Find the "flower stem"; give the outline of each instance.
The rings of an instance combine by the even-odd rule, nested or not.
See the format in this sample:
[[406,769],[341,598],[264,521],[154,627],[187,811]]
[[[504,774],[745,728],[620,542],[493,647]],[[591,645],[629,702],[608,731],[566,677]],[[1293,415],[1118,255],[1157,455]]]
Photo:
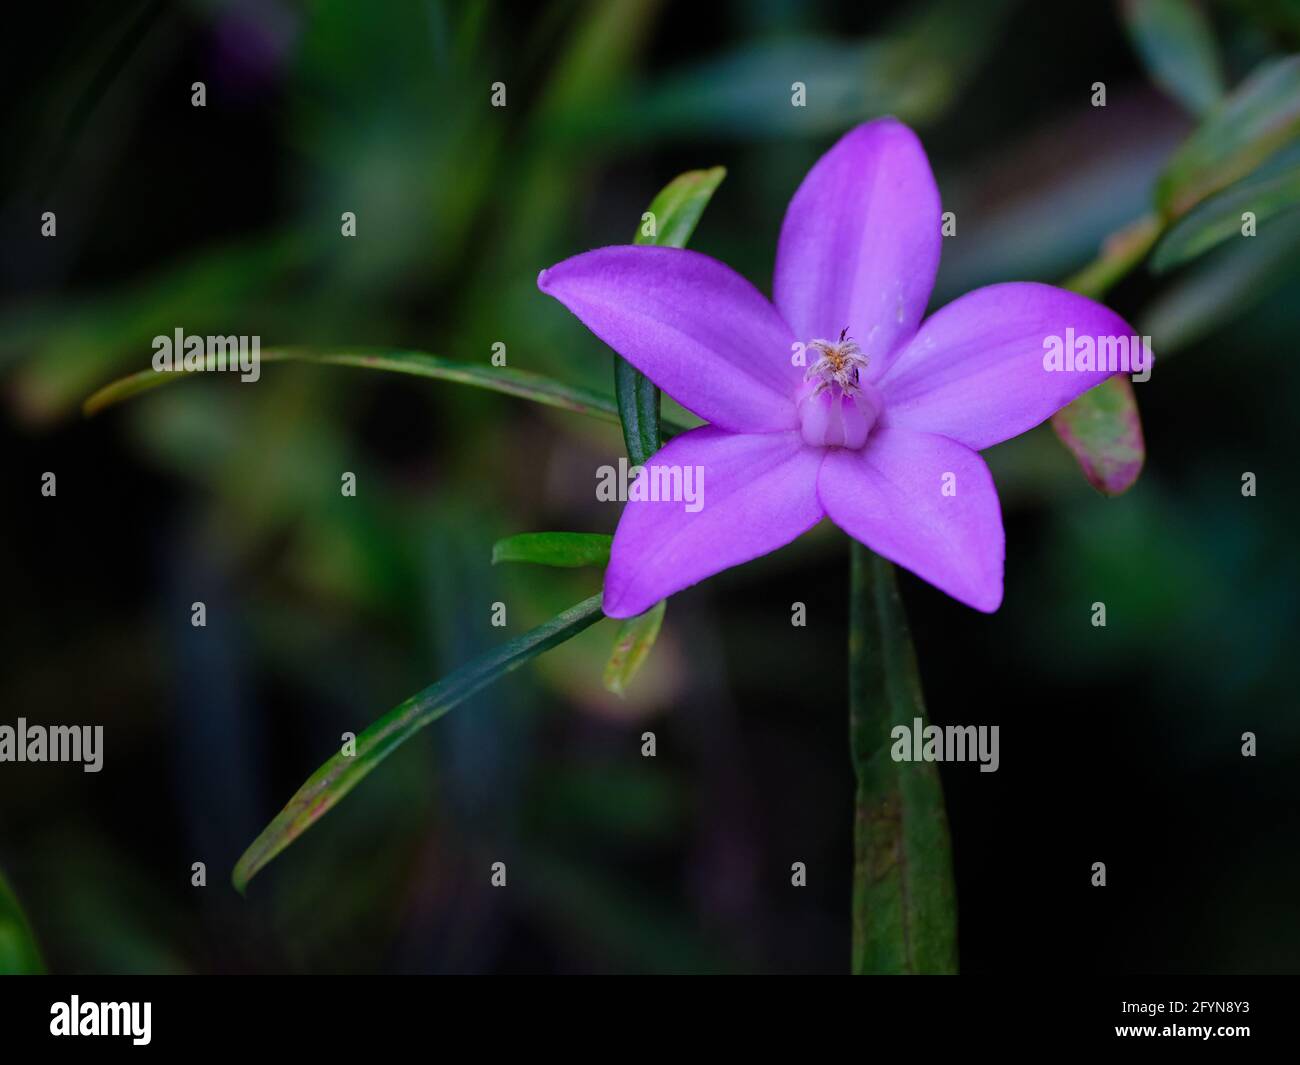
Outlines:
[[1143,261],[1162,233],[1164,224],[1158,216],[1151,214],[1140,217],[1123,228],[1111,234],[1105,241],[1098,257],[1063,283],[1063,287],[1097,300],[1103,299],[1108,291]]
[[[917,664],[892,565],[853,541],[851,558],[849,659],[850,747],[856,782],[851,967],[853,973],[956,973],[956,905],[948,827],[939,773],[934,762],[893,759],[891,746],[911,757],[921,747],[925,714]],[[909,737],[891,744],[891,731],[905,725]]]

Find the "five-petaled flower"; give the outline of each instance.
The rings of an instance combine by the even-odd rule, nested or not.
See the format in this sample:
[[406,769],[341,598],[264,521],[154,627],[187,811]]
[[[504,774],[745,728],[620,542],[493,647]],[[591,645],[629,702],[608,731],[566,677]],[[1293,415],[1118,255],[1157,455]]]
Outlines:
[[698,514],[669,501],[628,502],[616,532],[605,580],[604,611],[612,617],[632,617],[689,584],[782,547],[826,517],[868,547],[975,609],[994,612],[1003,598],[1004,535],[997,492],[979,450],[1022,434],[1110,375],[1110,370],[1052,373],[1043,366],[1044,339],[1072,328],[1076,336],[1127,337],[1133,332],[1116,313],[1080,295],[1038,283],[1005,283],[974,290],[922,320],[936,277],[942,239],[939,194],[927,159],[915,133],[894,119],[881,119],[852,129],[813,166],[787,208],[776,255],[773,303],[724,264],[691,250],[646,246],[612,246],[577,255],[541,273],[537,284],[676,401],[710,423],[671,440],[649,463],[703,467],[709,496]]

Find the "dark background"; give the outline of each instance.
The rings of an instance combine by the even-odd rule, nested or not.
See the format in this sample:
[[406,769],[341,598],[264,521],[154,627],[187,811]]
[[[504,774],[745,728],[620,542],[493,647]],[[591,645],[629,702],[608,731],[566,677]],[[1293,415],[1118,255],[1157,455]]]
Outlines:
[[[487,363],[494,340],[507,343],[510,365],[608,389],[610,353],[533,286],[538,270],[587,247],[627,241],[654,193],[681,170],[724,163],[730,171],[691,242],[767,288],[782,209],[808,166],[850,124],[894,112],[920,131],[959,234],[946,241],[935,305],[992,280],[1062,280],[1148,204],[1153,179],[1193,122],[1148,83],[1114,9],[1101,3],[626,3],[586,4],[64,4],[24,7],[6,42],[0,323],[3,643],[0,720],[105,725],[105,767],[0,764],[0,867],[23,902],[50,969],[58,972],[845,971],[848,959],[852,792],[846,706],[847,540],[827,523],[793,546],[672,598],[659,644],[625,700],[600,687],[615,625],[607,621],[458,708],[405,747],[255,880],[245,901],[228,884],[235,859],[339,740],[468,658],[598,590],[600,574],[488,565],[495,538],[537,528],[613,531],[618,507],[594,501],[595,468],[623,453],[616,428],[447,383],[304,365],[266,365],[255,388],[215,377],[180,383],[83,420],[80,401],[111,379],[147,366],[156,332],[260,333],[263,344],[394,345]],[[1175,275],[1133,274],[1107,300],[1172,358],[1137,388],[1149,453],[1142,479],[1117,500],[1095,494],[1047,427],[989,452],[1008,528],[1006,604],[985,617],[902,575],[932,719],[1001,726],[1001,770],[943,767],[956,870],[963,972],[1274,972],[1300,969],[1298,814],[1296,336],[1300,259],[1263,229],[1255,247],[1229,246]],[[1295,49],[1300,21],[1282,5],[1231,3],[1212,11],[1233,82],[1268,54]],[[804,74],[810,107],[789,108],[789,83]],[[38,236],[43,210],[58,212],[58,239]],[[341,211],[358,212],[358,238],[339,237]],[[509,888],[489,887],[489,865],[507,861]],[[488,625],[495,600],[511,610],[506,633]],[[358,473],[357,499],[339,496],[341,471]],[[659,735],[658,759],[639,756],[643,730]],[[790,887],[790,862],[807,862],[808,888]],[[508,108],[487,106],[495,80],[508,83]],[[207,628],[190,627],[191,601],[207,602]],[[1108,107],[1089,107],[1092,82],[1107,82]],[[791,602],[807,603],[807,628],[789,626]],[[207,108],[190,107],[192,81],[207,82]],[[1106,862],[1109,886],[1090,888],[1092,862]],[[57,498],[39,495],[45,470],[58,473]],[[1245,730],[1258,734],[1259,757],[1240,756]],[[190,863],[202,860],[209,886],[190,887]],[[1242,472],[1257,473],[1258,497],[1241,497]],[[1090,625],[1093,602],[1107,603],[1108,627]]]

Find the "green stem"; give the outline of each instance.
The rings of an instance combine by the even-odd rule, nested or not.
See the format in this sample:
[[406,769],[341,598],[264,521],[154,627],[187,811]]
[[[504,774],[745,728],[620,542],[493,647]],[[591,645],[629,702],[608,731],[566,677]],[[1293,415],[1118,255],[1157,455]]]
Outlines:
[[615,395],[629,459],[633,465],[643,466],[660,448],[663,442],[660,425],[661,392],[650,380],[615,353],[614,358],[615,384]]
[[[925,727],[925,711],[916,659],[892,564],[852,542],[849,654],[850,747],[856,782],[851,967],[853,973],[954,973],[957,969],[955,893],[948,827],[938,769],[933,761],[895,761],[890,748],[896,745],[910,754],[913,730]],[[908,744],[891,744],[891,732],[901,725],[908,729]]]
[[1111,288],[1142,262],[1163,231],[1163,222],[1157,215],[1145,215],[1107,237],[1097,258],[1064,282],[1063,287],[1097,300],[1101,300]]

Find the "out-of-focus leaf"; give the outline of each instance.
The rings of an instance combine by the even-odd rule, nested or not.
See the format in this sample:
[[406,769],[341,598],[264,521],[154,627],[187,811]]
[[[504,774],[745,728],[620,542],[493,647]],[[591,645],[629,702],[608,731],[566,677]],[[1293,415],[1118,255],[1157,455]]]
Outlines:
[[623,621],[616,638],[610,658],[604,670],[603,681],[606,689],[621,696],[646,659],[657,638],[665,612],[666,602],[662,600],[646,612]]
[[1145,444],[1132,383],[1126,375],[1117,374],[1085,393],[1053,417],[1052,424],[1058,436],[1075,457],[1092,485],[1106,495],[1119,495],[1132,486],[1139,475],[1145,460]]
[[[262,363],[295,361],[381,370],[455,382],[499,392],[612,422],[618,421],[616,406],[611,399],[589,389],[564,384],[530,372],[511,368],[461,362],[422,352],[383,350],[324,350],[283,348],[264,351],[260,355]],[[138,372],[107,385],[88,398],[82,407],[86,415],[93,415],[114,404],[170,382],[195,376],[215,376],[201,372],[163,373],[151,369]]]
[[601,595],[596,595],[565,611],[533,630],[470,662],[393,709],[356,737],[356,755],[336,754],[320,767],[304,784],[239,859],[231,878],[240,893],[260,870],[329,811],[394,750],[422,728],[436,720],[476,692],[540,654],[574,636],[601,619]]
[[[888,113],[915,124],[940,116],[987,53],[987,45],[996,40],[1008,2],[996,0],[974,5],[964,0],[932,0],[873,39],[849,41],[812,36],[750,42],[665,77],[625,105],[620,100],[582,115],[565,115],[568,124],[637,139],[676,134],[734,138],[774,136],[817,136],[841,133],[852,125]],[[795,83],[803,86],[802,104],[794,104]]]
[[891,730],[898,726],[923,729],[926,715],[916,659],[892,564],[852,542],[849,660],[850,728],[851,755],[856,778],[851,966],[853,974],[952,973],[957,970],[956,905],[948,825],[937,764],[925,760],[895,761],[891,755]]
[[649,36],[657,13],[662,7],[662,0],[600,0],[583,5],[580,18],[574,21],[572,33],[551,65],[552,75],[545,88],[538,110],[538,122],[545,124],[554,116],[590,108],[599,101],[621,91],[624,84],[635,71],[635,63]]
[[1210,21],[1199,5],[1191,0],[1123,0],[1122,9],[1127,30],[1153,80],[1172,97],[1194,114],[1201,115],[1210,109],[1224,94],[1224,80],[1221,62]]
[[[725,168],[715,167],[711,169],[686,172],[674,179],[655,197],[637,229],[634,243],[682,248],[687,243],[714,192],[725,176]],[[649,379],[616,353],[614,357],[615,394],[629,458],[635,465],[643,465],[662,445],[660,426],[660,391]]]
[[25,418],[38,423],[68,414],[97,382],[148,359],[152,337],[170,334],[179,322],[192,334],[229,334],[232,316],[257,325],[245,331],[265,336],[300,320],[307,312],[290,284],[318,245],[280,232],[212,249],[168,264],[157,271],[104,292],[83,297],[56,296],[23,302],[0,315],[0,366],[21,362],[13,381],[14,400]]
[[[1139,412],[1130,379],[1115,375],[1076,399],[1052,418],[1052,425],[1059,438],[1078,461],[1090,483],[1105,495],[1120,495],[1135,483],[1145,461],[1145,447]],[[1107,240],[1098,259],[1066,282],[1065,287],[1094,299],[1101,299],[1107,290],[1144,258],[1161,231],[1160,219],[1145,215]]]
[[1162,238],[1151,259],[1151,268],[1158,272],[1168,270],[1200,255],[1232,237],[1242,237],[1243,213],[1252,212],[1257,227],[1265,220],[1300,206],[1300,162],[1281,173],[1254,175],[1200,204],[1176,223]]
[[40,974],[44,972],[44,966],[33,933],[15,894],[2,874],[0,874],[0,975]]
[[1189,270],[1147,307],[1138,327],[1141,334],[1150,336],[1158,361],[1194,342],[1241,315],[1277,289],[1300,268],[1300,211],[1275,218],[1271,224],[1260,229],[1258,235],[1226,246]]
[[521,562],[568,568],[608,565],[612,537],[606,534],[563,532],[543,532],[518,534],[498,540],[492,549],[492,563],[507,562]]
[[1300,56],[1292,56],[1260,66],[1207,114],[1204,121],[1173,157],[1156,187],[1156,203],[1167,218],[1178,218],[1210,195],[1250,173],[1274,152],[1300,134]]

